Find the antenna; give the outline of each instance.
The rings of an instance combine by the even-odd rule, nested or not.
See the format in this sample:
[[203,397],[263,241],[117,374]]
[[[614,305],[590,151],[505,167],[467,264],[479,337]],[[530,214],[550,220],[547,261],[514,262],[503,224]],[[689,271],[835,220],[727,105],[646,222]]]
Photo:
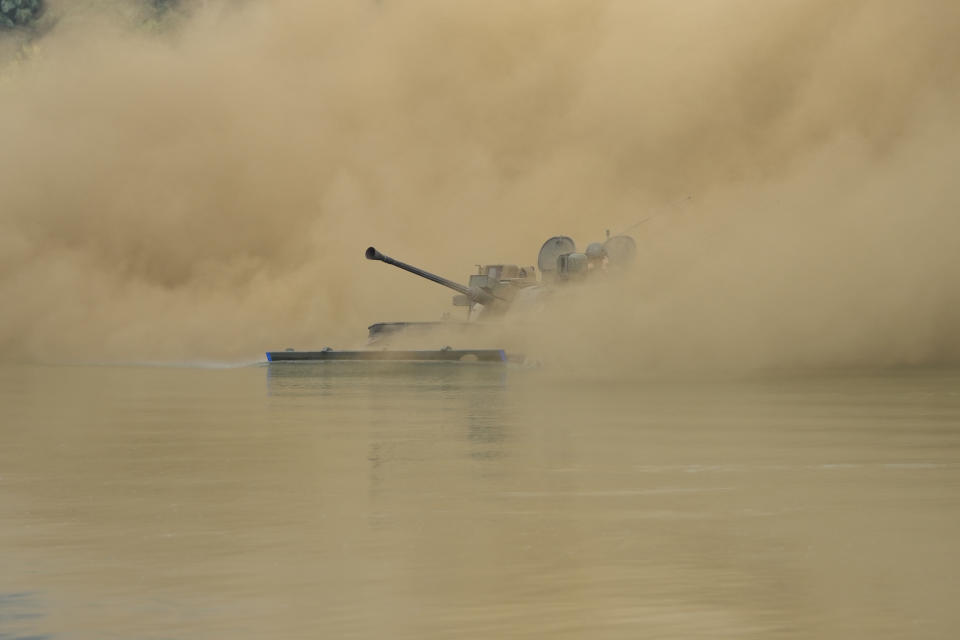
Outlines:
[[678,199],[670,202],[663,206],[657,209],[653,209],[648,216],[638,221],[621,231],[618,235],[626,234],[626,233],[647,222],[656,216],[660,215],[668,210],[680,208],[681,205],[692,200],[693,195],[685,195]]

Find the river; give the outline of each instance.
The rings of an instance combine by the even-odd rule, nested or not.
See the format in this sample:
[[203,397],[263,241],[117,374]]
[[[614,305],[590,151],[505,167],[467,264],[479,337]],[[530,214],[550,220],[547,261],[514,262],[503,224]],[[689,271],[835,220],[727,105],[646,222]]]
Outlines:
[[732,379],[577,380],[534,369],[478,364],[326,363],[236,367],[0,366],[0,639],[415,638],[952,638],[960,627],[960,370],[946,369],[849,372]]

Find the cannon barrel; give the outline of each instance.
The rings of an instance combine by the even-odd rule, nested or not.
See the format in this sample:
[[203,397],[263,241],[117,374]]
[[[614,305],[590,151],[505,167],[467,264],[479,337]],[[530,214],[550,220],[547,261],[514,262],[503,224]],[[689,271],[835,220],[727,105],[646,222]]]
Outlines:
[[481,289],[468,287],[390,257],[380,252],[371,246],[366,249],[365,256],[368,260],[378,260],[394,266],[456,291],[466,296],[475,303],[489,305],[497,299],[494,295]]

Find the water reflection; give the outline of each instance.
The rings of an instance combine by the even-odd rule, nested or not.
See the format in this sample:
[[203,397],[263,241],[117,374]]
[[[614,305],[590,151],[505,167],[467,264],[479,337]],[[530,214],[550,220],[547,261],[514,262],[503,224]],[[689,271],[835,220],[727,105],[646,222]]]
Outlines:
[[[268,393],[272,396],[343,398],[366,403],[373,411],[368,426],[371,439],[369,459],[375,470],[391,459],[405,455],[393,437],[396,420],[434,420],[444,427],[462,429],[471,445],[469,455],[476,459],[494,458],[503,455],[508,420],[505,412],[506,392],[509,369],[501,364],[331,362],[327,363],[272,363],[267,370]],[[418,441],[410,441],[415,449]]]
[[26,592],[15,592],[11,593],[0,593],[0,640],[51,640],[53,636],[36,632],[37,628],[42,628],[45,608],[37,594]]
[[504,389],[509,371],[508,367],[499,363],[493,364],[482,363],[376,362],[335,362],[279,362],[266,365],[268,392],[273,395],[327,395],[340,392],[374,392],[378,390],[411,390],[419,392],[484,392],[494,387]]

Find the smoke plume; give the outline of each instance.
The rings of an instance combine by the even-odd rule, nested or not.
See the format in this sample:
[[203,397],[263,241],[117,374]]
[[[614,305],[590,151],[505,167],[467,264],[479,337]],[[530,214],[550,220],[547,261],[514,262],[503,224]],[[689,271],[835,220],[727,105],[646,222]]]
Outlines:
[[157,16],[130,2],[49,2],[43,30],[0,37],[0,299],[0,358],[19,361],[252,360],[271,348],[358,344],[372,321],[434,319],[448,309],[449,292],[361,256],[366,245],[462,282],[478,262],[534,263],[539,245],[550,235],[569,234],[585,245],[647,218],[633,230],[641,250],[637,268],[627,281],[571,296],[524,343],[544,359],[614,368],[868,366],[956,361],[960,354],[958,203],[953,174],[960,158],[960,5],[949,0],[922,3],[807,0],[700,2],[498,1],[220,2],[208,0]]

